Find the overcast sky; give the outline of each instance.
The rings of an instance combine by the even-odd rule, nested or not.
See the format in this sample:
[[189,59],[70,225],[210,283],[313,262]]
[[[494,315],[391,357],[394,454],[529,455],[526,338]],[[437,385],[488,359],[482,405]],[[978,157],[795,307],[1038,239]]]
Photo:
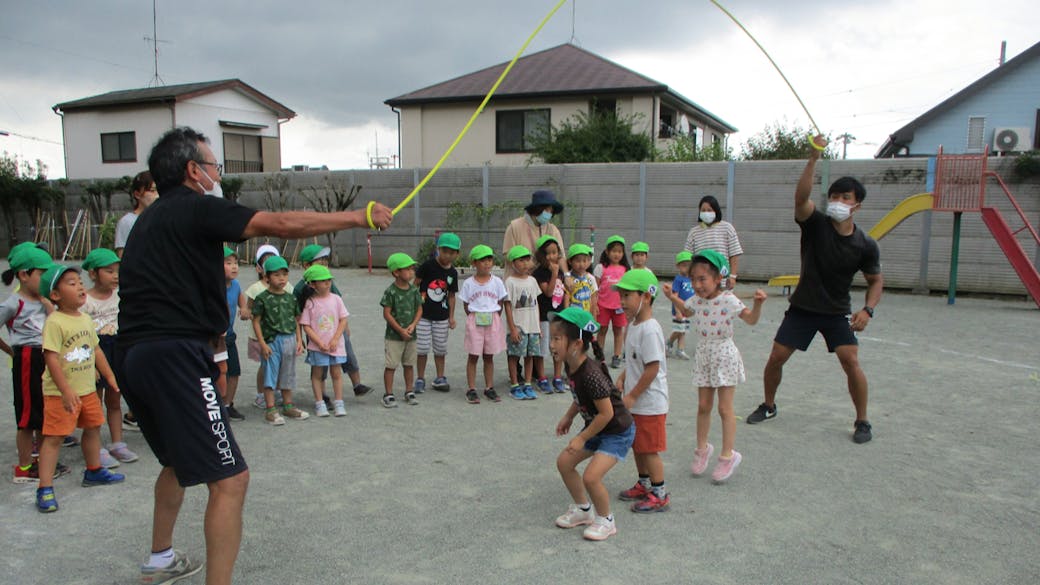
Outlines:
[[[396,118],[383,100],[509,60],[556,0],[417,1],[285,0],[158,0],[159,75],[168,85],[237,77],[296,111],[298,116],[283,126],[282,164],[328,165],[332,169],[367,168],[370,155],[396,153]],[[1008,41],[1008,59],[1039,41],[1040,8],[1034,0],[991,2],[946,1],[729,0],[722,3],[738,17],[779,64],[825,133],[855,135],[848,157],[869,159],[889,134],[997,66],[1001,40]],[[570,42],[665,84],[741,130],[729,140],[736,153],[748,137],[776,120],[808,127],[808,120],[788,88],[751,41],[708,0],[573,0],[558,12],[527,50],[527,54]],[[152,2],[145,0],[7,0],[0,23],[0,131],[0,151],[46,162],[51,177],[64,176],[60,118],[50,110],[53,104],[116,90],[149,86],[153,76],[152,29]]]

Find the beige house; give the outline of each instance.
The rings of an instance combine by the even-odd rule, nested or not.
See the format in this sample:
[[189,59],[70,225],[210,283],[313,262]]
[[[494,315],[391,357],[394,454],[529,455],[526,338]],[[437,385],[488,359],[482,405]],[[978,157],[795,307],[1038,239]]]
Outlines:
[[280,141],[280,125],[296,116],[295,112],[238,79],[214,81],[114,91],[99,95],[57,104],[52,109],[61,117],[67,177],[72,179],[109,178],[133,175],[147,168],[147,157],[152,147],[166,131],[179,126],[190,126],[210,139],[213,152],[228,173],[279,171],[281,166]]
[[[680,134],[693,134],[699,147],[721,141],[725,147],[728,135],[738,129],[661,83],[639,74],[572,44],[565,44],[519,59],[467,134],[444,164],[450,166],[499,165],[506,166],[527,164],[531,150],[528,137],[547,127],[554,126],[580,112],[609,111],[623,116],[638,115],[637,129],[651,135],[660,149]],[[436,163],[459,133],[508,63],[503,63],[384,101],[399,115],[400,159],[404,168],[431,167]]]

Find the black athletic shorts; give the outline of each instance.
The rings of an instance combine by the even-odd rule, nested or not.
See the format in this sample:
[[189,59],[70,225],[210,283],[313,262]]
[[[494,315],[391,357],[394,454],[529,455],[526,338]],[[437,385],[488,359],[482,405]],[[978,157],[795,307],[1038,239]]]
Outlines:
[[833,353],[837,347],[844,345],[858,345],[858,341],[850,326],[849,317],[844,315],[831,315],[812,312],[790,306],[787,311],[774,339],[778,344],[806,351],[817,332],[821,332],[827,344],[828,351]]
[[237,347],[237,335],[233,333],[225,336],[226,349],[228,356],[226,363],[227,368],[226,377],[237,377],[241,375],[241,367],[239,355]]
[[[98,345],[109,364],[110,368],[113,367],[113,361],[116,344],[116,335],[98,335],[99,343]],[[96,389],[100,390],[104,389],[108,386],[103,377],[99,377],[96,381]]]
[[124,396],[138,421],[140,430],[161,465],[173,468],[180,485],[184,487],[221,480],[246,470],[247,466],[228,423],[227,412],[214,381],[219,374],[210,344],[202,340],[179,339],[141,342],[128,347],[119,347],[116,352],[116,371],[120,387],[125,389]]
[[43,430],[43,408],[42,377],[45,369],[45,365],[42,348],[35,346],[12,346],[12,381],[14,412],[18,429]]

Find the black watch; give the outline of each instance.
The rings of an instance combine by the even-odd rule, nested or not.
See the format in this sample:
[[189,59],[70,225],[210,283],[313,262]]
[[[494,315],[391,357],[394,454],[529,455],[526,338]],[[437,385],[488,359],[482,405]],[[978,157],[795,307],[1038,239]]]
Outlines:
[[870,318],[874,318],[874,308],[868,306],[864,306],[862,310],[866,312],[869,316]]

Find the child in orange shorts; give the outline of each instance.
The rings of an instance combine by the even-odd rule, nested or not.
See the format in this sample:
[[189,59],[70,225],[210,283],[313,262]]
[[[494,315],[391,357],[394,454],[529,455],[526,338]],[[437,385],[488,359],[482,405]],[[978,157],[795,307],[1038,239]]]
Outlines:
[[100,466],[100,427],[105,421],[105,413],[95,389],[96,370],[114,392],[119,392],[115,377],[100,347],[91,317],[79,311],[86,301],[86,292],[77,268],[54,264],[40,278],[40,294],[55,303],[55,310],[46,320],[43,330],[43,348],[46,370],[43,376],[44,415],[42,443],[40,447],[39,484],[37,492],[37,506],[40,512],[55,512],[58,508],[53,487],[54,474],[62,439],[78,427],[83,429],[81,446],[86,464],[82,485],[86,487],[122,482],[125,477]]

